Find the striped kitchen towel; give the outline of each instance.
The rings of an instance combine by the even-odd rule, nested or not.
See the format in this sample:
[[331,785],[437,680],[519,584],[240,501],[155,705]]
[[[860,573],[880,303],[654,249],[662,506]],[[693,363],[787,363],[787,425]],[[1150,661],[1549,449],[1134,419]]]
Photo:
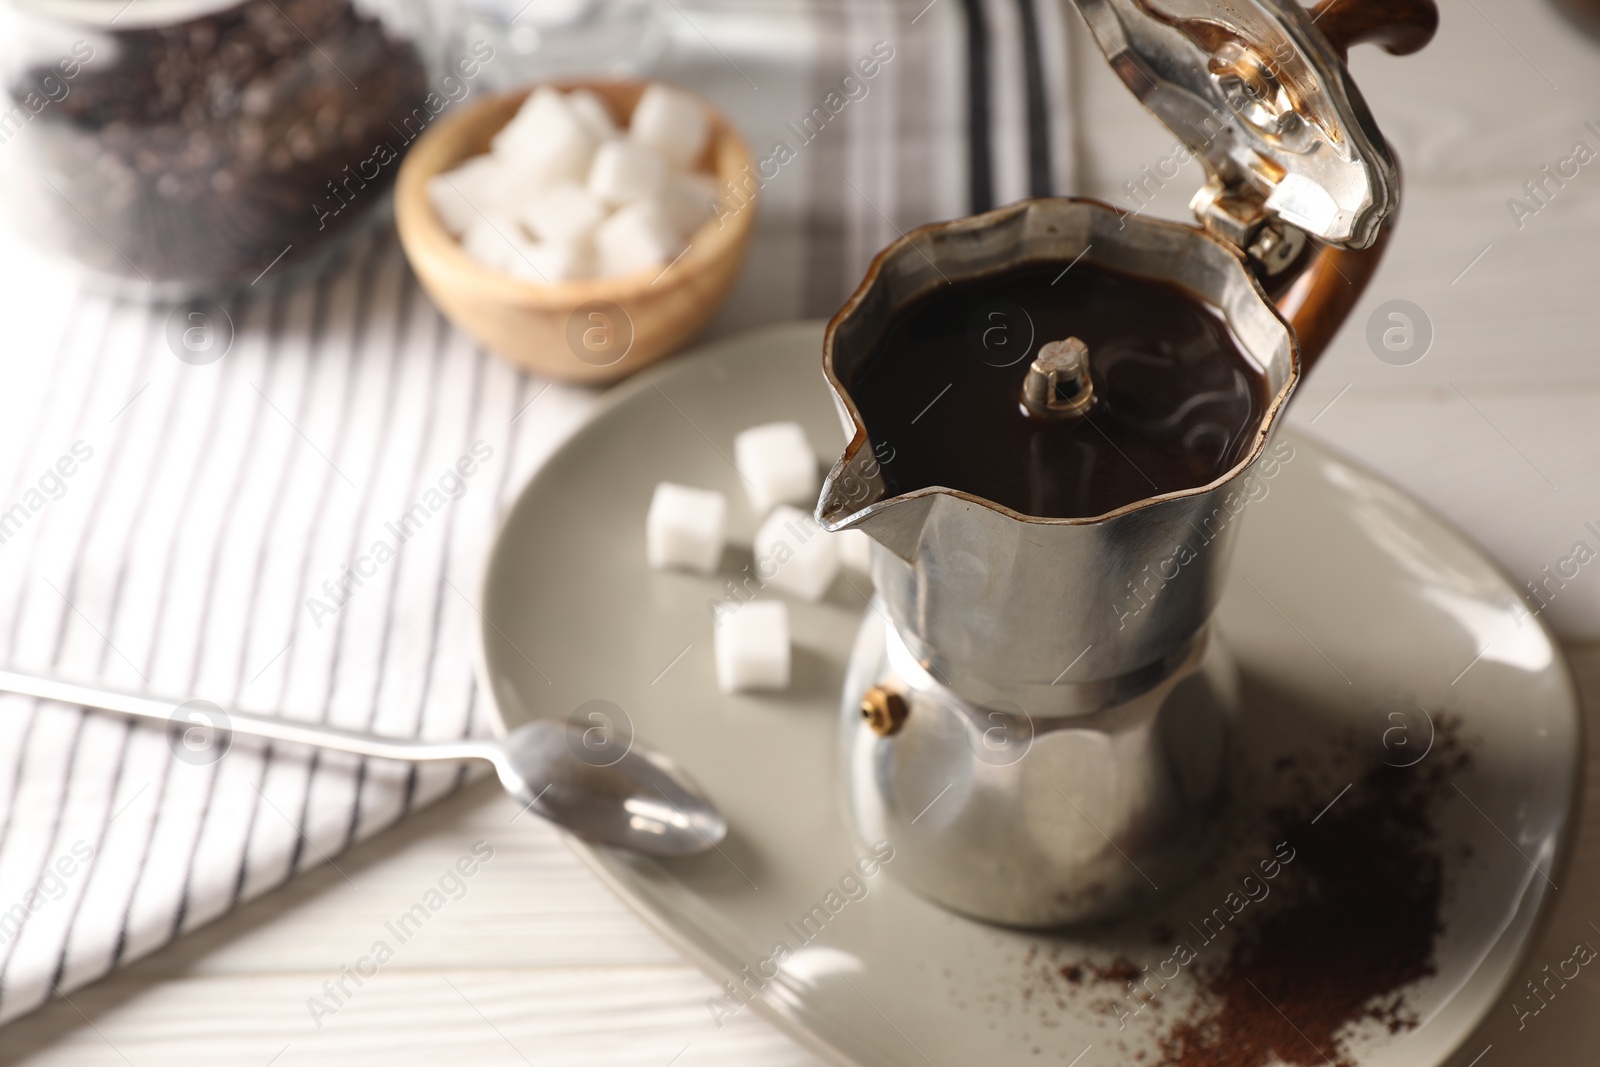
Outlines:
[[[201,355],[175,340],[188,324],[173,306],[100,295],[67,270],[7,245],[0,258],[0,661],[18,669],[406,737],[445,738],[488,732],[491,718],[470,670],[478,575],[498,518],[530,473],[588,413],[596,394],[518,373],[448,326],[417,287],[387,222],[373,227],[312,277],[264,277],[227,305]],[[738,122],[761,161],[761,224],[739,287],[712,332],[833,312],[876,250],[913,225],[1074,187],[1066,55],[1077,17],[1053,0],[784,0],[763,4],[685,0],[664,7],[673,42],[658,75],[708,95]],[[0,696],[0,1020],[9,1019],[158,947],[342,851],[458,786],[463,773],[241,743],[224,752],[197,735],[23,698]]]

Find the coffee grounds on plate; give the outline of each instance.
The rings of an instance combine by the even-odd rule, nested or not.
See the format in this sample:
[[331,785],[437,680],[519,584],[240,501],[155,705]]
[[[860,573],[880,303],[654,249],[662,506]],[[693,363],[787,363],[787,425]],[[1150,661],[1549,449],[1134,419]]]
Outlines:
[[1298,855],[1283,871],[1285,903],[1245,924],[1228,960],[1215,968],[1200,968],[1201,1001],[1168,1032],[1160,1048],[1170,1067],[1257,1067],[1278,1061],[1290,1067],[1349,1066],[1355,1062],[1340,1048],[1340,1040],[1352,1026],[1375,1021],[1392,1034],[1415,1027],[1419,1021],[1404,1003],[1406,988],[1437,973],[1433,949],[1440,932],[1445,880],[1432,809],[1441,789],[1468,761],[1452,733],[1441,732],[1432,761],[1418,767],[1374,766],[1313,826],[1299,814],[1281,813],[1277,824]]
[[[1155,969],[1123,955],[1090,960],[1030,948],[1025,957],[1024,1000],[1047,1013],[1080,1005],[1113,1021],[1149,1023],[1159,1032],[1154,1055],[1146,1056],[1112,1038],[1131,1058],[1158,1067],[1356,1067],[1347,1043],[1356,1031],[1398,1034],[1420,1024],[1406,1000],[1407,990],[1436,973],[1435,950],[1446,891],[1445,859],[1436,824],[1437,805],[1472,759],[1452,723],[1442,722],[1429,757],[1416,767],[1375,765],[1355,776],[1350,788],[1322,812],[1301,803],[1269,811],[1263,841],[1286,842],[1293,851],[1263,904],[1244,907],[1231,924],[1230,941],[1195,938],[1161,920],[1143,939],[1166,955],[1178,942],[1199,947],[1188,956],[1192,991],[1151,978]],[[1325,785],[1297,772],[1295,759],[1276,761],[1272,773],[1300,780],[1295,793],[1311,798]]]

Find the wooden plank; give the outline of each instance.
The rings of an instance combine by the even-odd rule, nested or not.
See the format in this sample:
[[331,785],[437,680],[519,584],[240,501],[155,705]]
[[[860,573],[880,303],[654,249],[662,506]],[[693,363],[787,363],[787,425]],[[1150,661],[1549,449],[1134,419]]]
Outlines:
[[[495,783],[484,780],[336,859],[337,869],[321,866],[182,941],[180,945],[138,963],[133,969],[150,981],[173,976],[267,974],[276,972],[331,973],[367,954],[376,940],[388,939],[397,951],[390,968],[432,970],[443,968],[534,969],[569,967],[676,965],[680,960],[583,867],[554,830],[531,815],[522,815]],[[446,903],[417,930],[396,922],[465,857],[473,860],[473,844],[483,841],[494,853],[457,892],[451,879],[442,890]],[[390,926],[410,936],[402,946]],[[281,932],[285,922],[293,923],[294,936]]]
[[[551,829],[524,814],[491,782],[481,782],[324,867],[317,869],[144,960],[0,1029],[0,1061],[30,1065],[251,1064],[331,1062],[361,1064],[517,1063],[519,1054],[534,1062],[605,1064],[667,1063],[686,1047],[679,1064],[811,1065],[816,1062],[751,1014],[717,1028],[705,1002],[719,991],[684,962],[587,872]],[[494,849],[455,897],[419,925],[396,926],[397,919],[478,843]],[[358,987],[348,976],[381,938],[394,955]]]
[[330,1014],[313,1021],[305,1003],[325,977],[321,972],[174,978],[142,988],[126,974],[74,994],[71,1005],[58,1003],[8,1026],[0,1040],[4,1061],[36,1067],[126,1067],[132,1065],[282,1067],[319,1063],[362,1065],[516,1064],[651,1065],[685,1067],[816,1067],[818,1062],[752,1014],[740,1014],[717,1029],[704,1003],[716,991],[709,981],[683,965],[659,968],[577,968],[509,971],[456,969],[382,971]]
[[[1544,594],[1549,608],[1541,613],[1568,641],[1600,639],[1600,561],[1588,565],[1562,564],[1580,541],[1600,553],[1600,523],[1600,468],[1594,463],[1595,447],[1577,447],[1573,428],[1600,425],[1600,389],[1500,394],[1478,387],[1431,387],[1400,390],[1356,387],[1338,396],[1349,380],[1320,374],[1292,408],[1291,420],[1327,439],[1348,454],[1379,471],[1452,520],[1499,561],[1515,583],[1542,582],[1561,566],[1577,576]],[[1540,602],[1524,599],[1532,611]]]

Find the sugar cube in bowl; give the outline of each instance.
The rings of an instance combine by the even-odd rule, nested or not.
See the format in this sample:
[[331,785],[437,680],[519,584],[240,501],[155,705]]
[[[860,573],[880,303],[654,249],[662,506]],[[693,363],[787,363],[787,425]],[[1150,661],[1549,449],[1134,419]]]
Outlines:
[[704,110],[690,94],[656,82],[649,86],[641,97],[633,115],[629,130],[630,137],[637,142],[649,146],[681,167],[689,167],[702,154],[709,132],[709,124]]
[[518,220],[540,240],[568,242],[582,241],[588,237],[606,216],[606,206],[585,187],[575,182],[563,182],[553,184],[529,197],[523,205]]
[[594,235],[594,243],[603,272],[612,275],[659,267],[669,256],[678,243],[676,232],[659,204],[652,200],[642,200],[625,206],[600,223]]
[[604,100],[594,91],[583,88],[576,88],[567,93],[567,102],[572,111],[598,141],[608,140],[620,135],[613,113]]
[[605,143],[596,152],[588,172],[588,190],[598,199],[615,207],[658,195],[668,181],[669,169],[665,158],[651,148],[618,138]]
[[560,180],[582,180],[588,173],[597,148],[597,139],[568,103],[565,94],[543,85],[534,91],[512,120],[491,141],[491,157],[504,164],[508,172],[522,175],[528,183],[537,186]]
[[[664,99],[693,102],[706,127],[697,153],[685,164],[679,141],[632,135],[633,116],[651,86],[628,81],[574,81],[549,85],[535,108],[533,91],[466,99],[439,116],[404,157],[396,192],[396,218],[403,246],[422,285],[447,318],[487,348],[536,373],[573,381],[605,382],[630,374],[681,347],[714,315],[736,278],[754,228],[758,195],[750,150],[728,120],[707,101],[678,89]],[[662,158],[666,174],[658,187],[647,172],[625,167],[597,176],[594,163],[600,158]],[[590,352],[586,324],[603,313],[614,347]],[[462,239],[482,215],[493,219],[506,239],[495,242],[481,225],[469,252]],[[673,129],[671,106],[650,120],[653,104],[644,116],[659,129]],[[640,202],[651,206],[633,209],[600,241],[601,224]],[[619,203],[612,203],[590,192],[591,177]],[[542,129],[555,147],[533,145]]]

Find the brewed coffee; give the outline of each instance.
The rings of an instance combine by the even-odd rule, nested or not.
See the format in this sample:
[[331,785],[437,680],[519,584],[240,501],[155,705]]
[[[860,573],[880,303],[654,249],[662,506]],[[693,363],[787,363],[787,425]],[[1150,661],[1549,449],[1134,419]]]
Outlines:
[[[1249,453],[1269,402],[1264,372],[1242,352],[1219,313],[1177,286],[1133,277],[1085,263],[1036,262],[936,287],[900,312],[845,385],[861,411],[892,495],[937,485],[979,496],[1032,517],[1093,518],[1149,496],[1203,486],[1227,473]],[[1069,382],[1052,384],[1064,414],[1049,414],[1023,403],[1025,379],[1045,345],[1075,337],[1087,347],[1092,399],[1068,396]]]

